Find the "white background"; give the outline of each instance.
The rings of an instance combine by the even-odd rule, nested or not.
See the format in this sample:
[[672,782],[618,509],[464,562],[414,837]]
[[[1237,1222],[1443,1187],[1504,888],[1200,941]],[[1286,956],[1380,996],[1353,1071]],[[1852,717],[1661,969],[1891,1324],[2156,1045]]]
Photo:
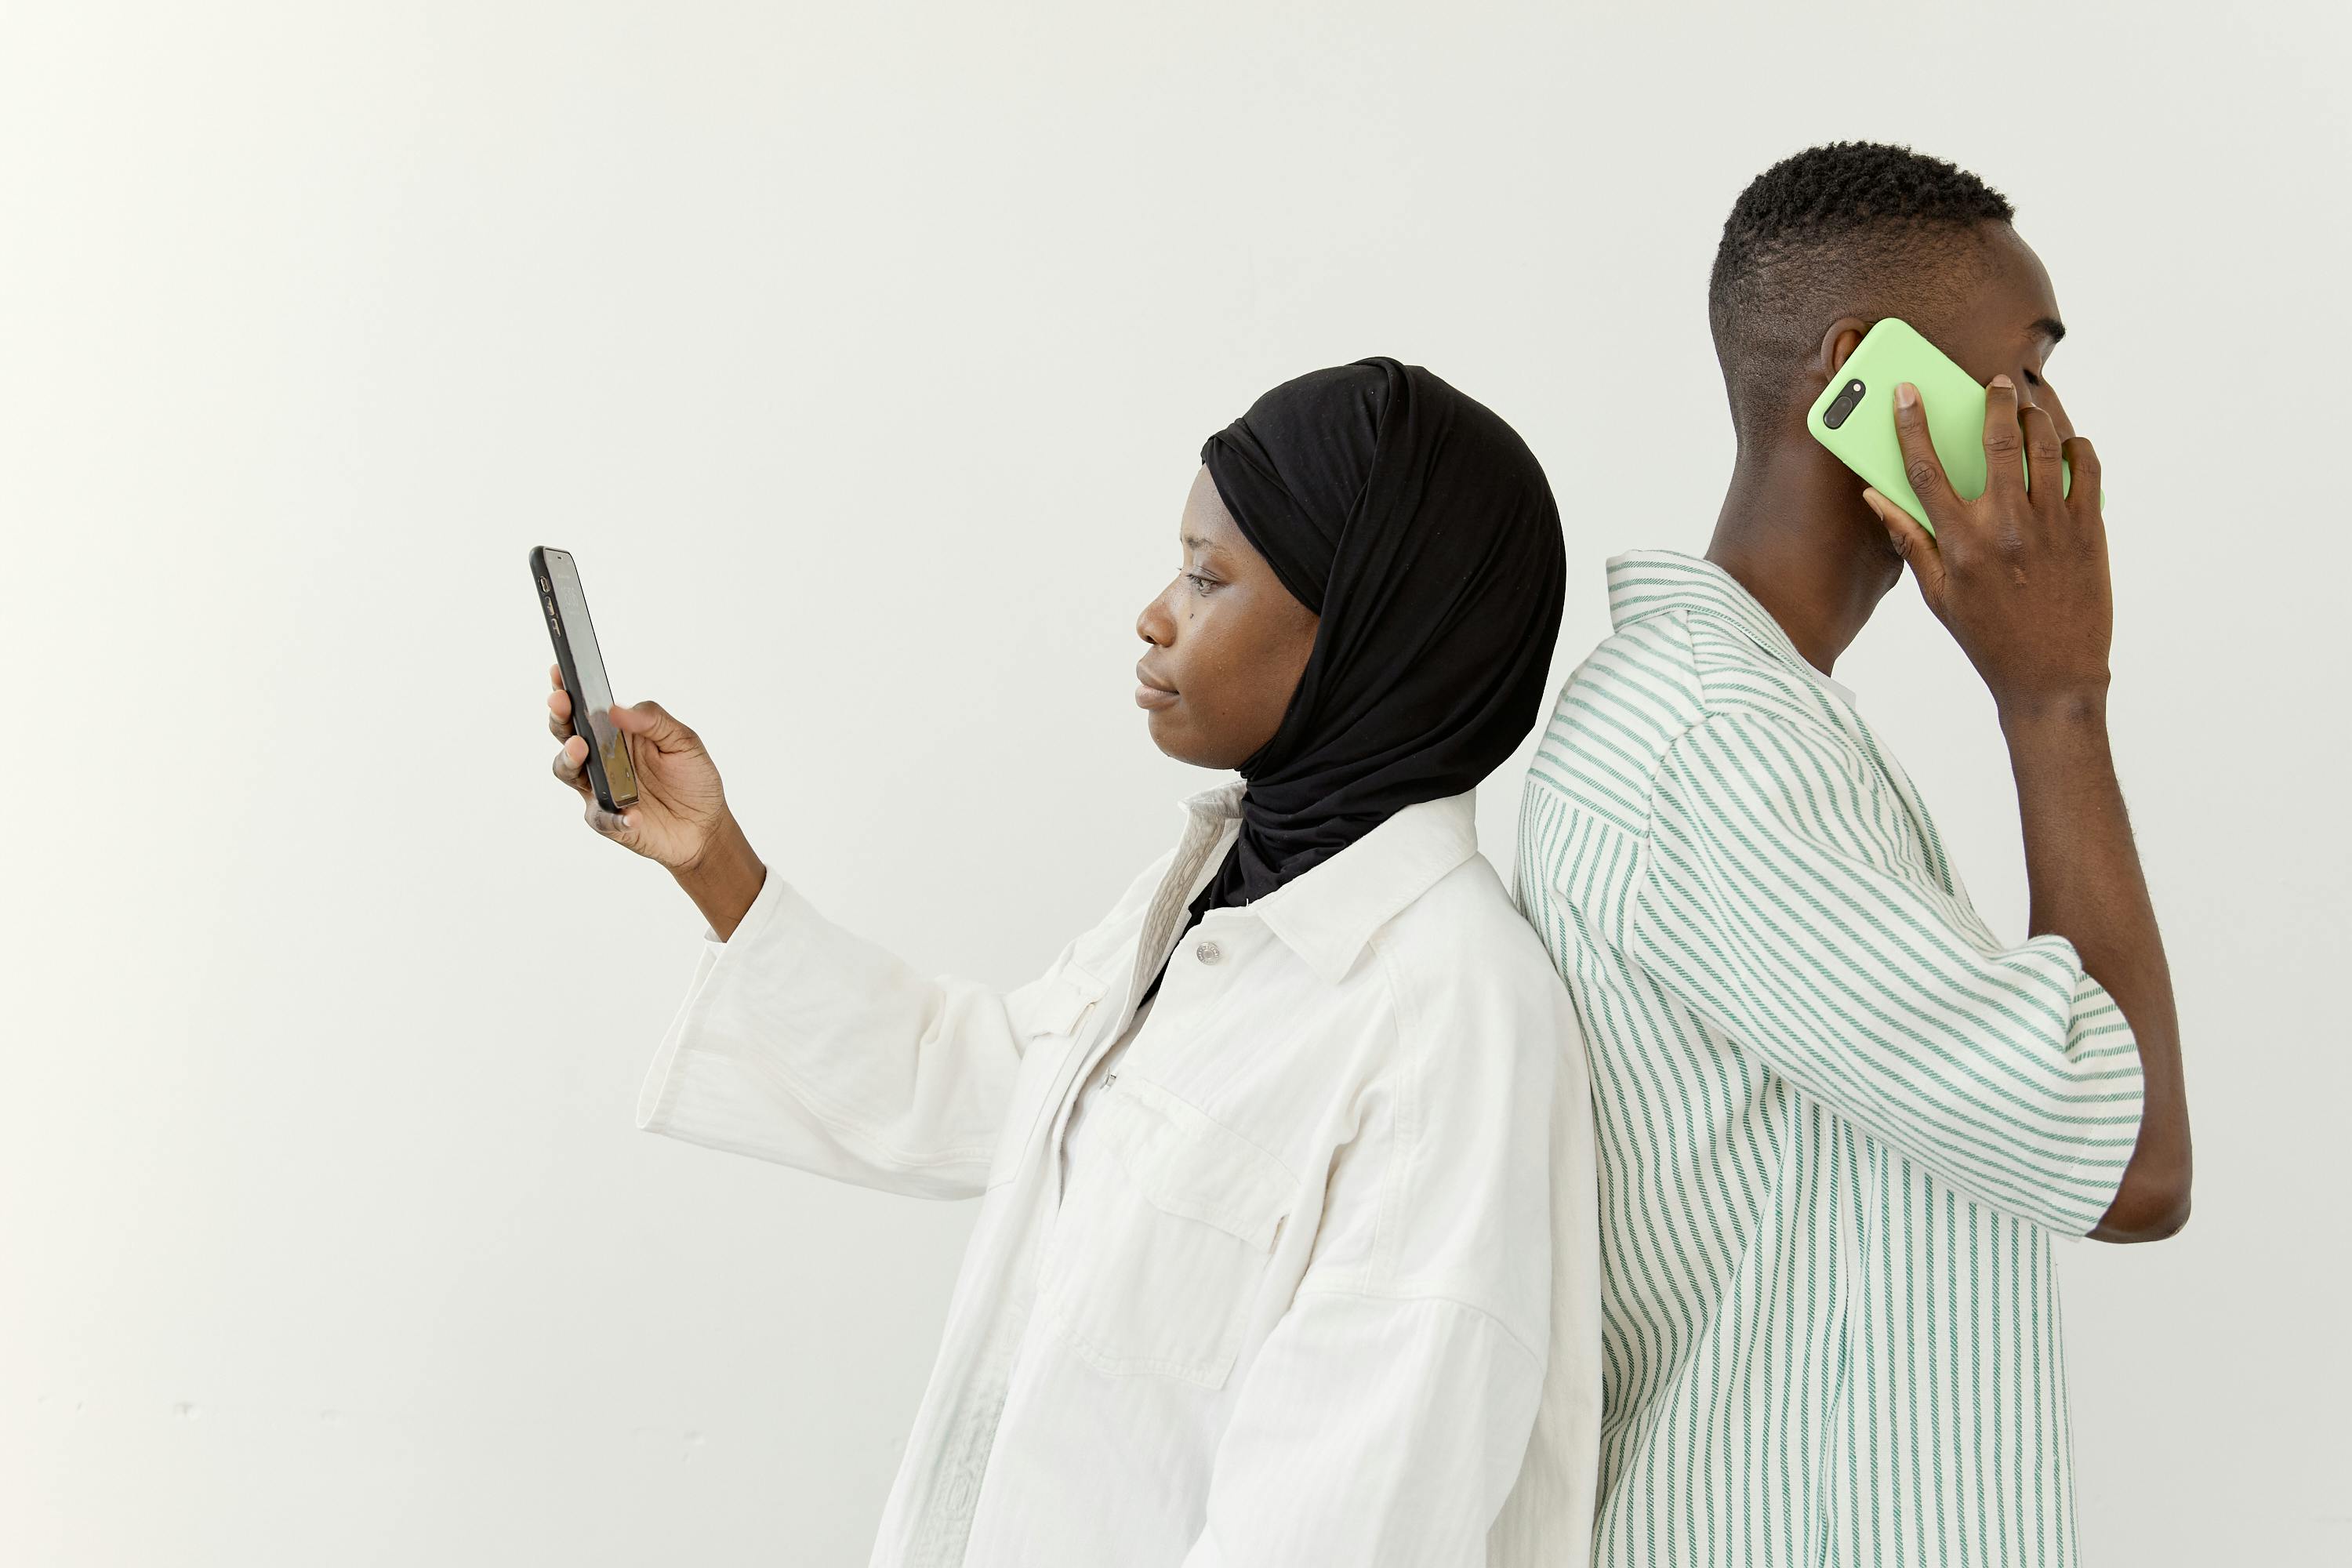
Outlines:
[[[2074,329],[2053,374],[2105,458],[2117,585],[2116,741],[2178,978],[2200,1162],[2195,1223],[2162,1247],[2063,1249],[2083,1523],[2095,1563],[2315,1563],[2352,1557],[2347,1385],[2343,489],[2347,30],[2343,7],[1861,6],[1726,10],[1342,5],[0,5],[0,665],[6,674],[5,1133],[0,1136],[0,1555],[25,1564],[859,1563],[928,1366],[970,1211],[850,1190],[632,1131],[636,1082],[692,966],[700,922],[661,872],[593,839],[546,771],[545,636],[524,582],[530,544],[574,550],[623,698],[656,695],[709,737],[758,847],[833,915],[930,968],[1021,981],[1169,841],[1193,774],[1156,756],[1129,700],[1133,613],[1174,568],[1173,527],[1202,438],[1286,375],[1380,352],[1428,364],[1514,421],[1549,468],[1574,564],[1559,676],[1605,630],[1602,558],[1633,545],[1703,546],[1732,448],[1702,303],[1714,238],[1740,186],[1781,154],[1841,136],[1903,140],[1977,170],[2015,200]],[[1995,926],[2022,931],[2013,799],[1989,703],[1906,584],[1837,671],[1921,782]],[[1483,797],[1489,855],[1507,865],[1517,765]]]

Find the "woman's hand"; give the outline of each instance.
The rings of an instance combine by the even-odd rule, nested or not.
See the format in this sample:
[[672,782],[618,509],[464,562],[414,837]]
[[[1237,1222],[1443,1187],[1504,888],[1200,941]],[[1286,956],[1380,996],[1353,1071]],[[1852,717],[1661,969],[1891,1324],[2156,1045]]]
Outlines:
[[701,863],[722,836],[729,814],[719,772],[697,736],[653,701],[609,710],[614,722],[628,738],[639,791],[637,800],[618,815],[604,811],[597,800],[585,766],[589,745],[573,731],[573,699],[563,688],[560,667],[551,667],[552,689],[547,700],[550,731],[563,742],[551,765],[554,776],[582,797],[586,823],[601,835],[682,875]]

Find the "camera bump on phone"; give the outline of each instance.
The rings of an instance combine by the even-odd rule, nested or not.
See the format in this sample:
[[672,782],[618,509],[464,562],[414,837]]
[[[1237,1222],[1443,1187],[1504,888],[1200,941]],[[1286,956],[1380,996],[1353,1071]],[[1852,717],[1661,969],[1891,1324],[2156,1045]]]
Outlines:
[[1864,383],[1858,379],[1850,381],[1839,395],[1822,413],[1822,425],[1831,429],[1839,428],[1850,415],[1866,391]]

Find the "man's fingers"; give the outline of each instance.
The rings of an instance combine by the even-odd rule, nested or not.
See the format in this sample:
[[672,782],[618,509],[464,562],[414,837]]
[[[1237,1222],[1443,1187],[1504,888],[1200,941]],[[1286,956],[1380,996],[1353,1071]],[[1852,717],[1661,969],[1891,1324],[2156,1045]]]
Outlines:
[[553,688],[560,691],[565,689],[562,673],[560,664],[551,664],[551,679]]
[[2019,399],[2013,384],[2006,374],[1995,376],[1988,385],[1982,439],[1987,472],[1986,494],[1999,496],[2022,493],[2026,486],[2025,448],[2019,420]]
[[2029,483],[2038,510],[2057,510],[2062,501],[2061,459],[2063,452],[2055,422],[2046,410],[2031,406],[2023,411],[2020,418],[2026,459]]
[[2062,458],[2071,476],[2064,482],[2069,512],[2079,521],[2102,523],[2100,460],[2088,437],[2074,435],[2062,443]]
[[575,734],[572,721],[572,711],[570,695],[560,689],[550,693],[547,703],[550,713],[549,726],[551,732],[560,740],[571,738]]
[[1951,488],[1930,437],[1924,405],[1915,385],[1906,382],[1895,388],[1894,398],[1894,417],[1906,468],[1906,476],[1932,524],[1940,529],[1948,520],[1961,516],[1963,504]]

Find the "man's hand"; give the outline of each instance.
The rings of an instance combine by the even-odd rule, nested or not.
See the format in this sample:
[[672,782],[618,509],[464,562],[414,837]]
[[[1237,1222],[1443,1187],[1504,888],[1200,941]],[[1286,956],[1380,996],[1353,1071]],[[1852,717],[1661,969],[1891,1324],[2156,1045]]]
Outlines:
[[[1912,486],[1934,526],[1933,533],[1874,489],[1864,494],[1914,573],[1927,603],[1969,657],[2006,717],[2028,717],[2055,709],[2101,709],[2108,685],[2112,609],[2098,460],[2087,438],[2061,438],[2050,413],[2035,406],[2022,409],[2011,379],[1998,375],[1988,388],[1984,444],[1988,482],[1983,495],[1970,501],[1956,494],[1934,449],[1917,388],[1906,383],[1895,389],[1895,420]],[[2072,468],[2071,492],[2063,494],[2062,462]]]

